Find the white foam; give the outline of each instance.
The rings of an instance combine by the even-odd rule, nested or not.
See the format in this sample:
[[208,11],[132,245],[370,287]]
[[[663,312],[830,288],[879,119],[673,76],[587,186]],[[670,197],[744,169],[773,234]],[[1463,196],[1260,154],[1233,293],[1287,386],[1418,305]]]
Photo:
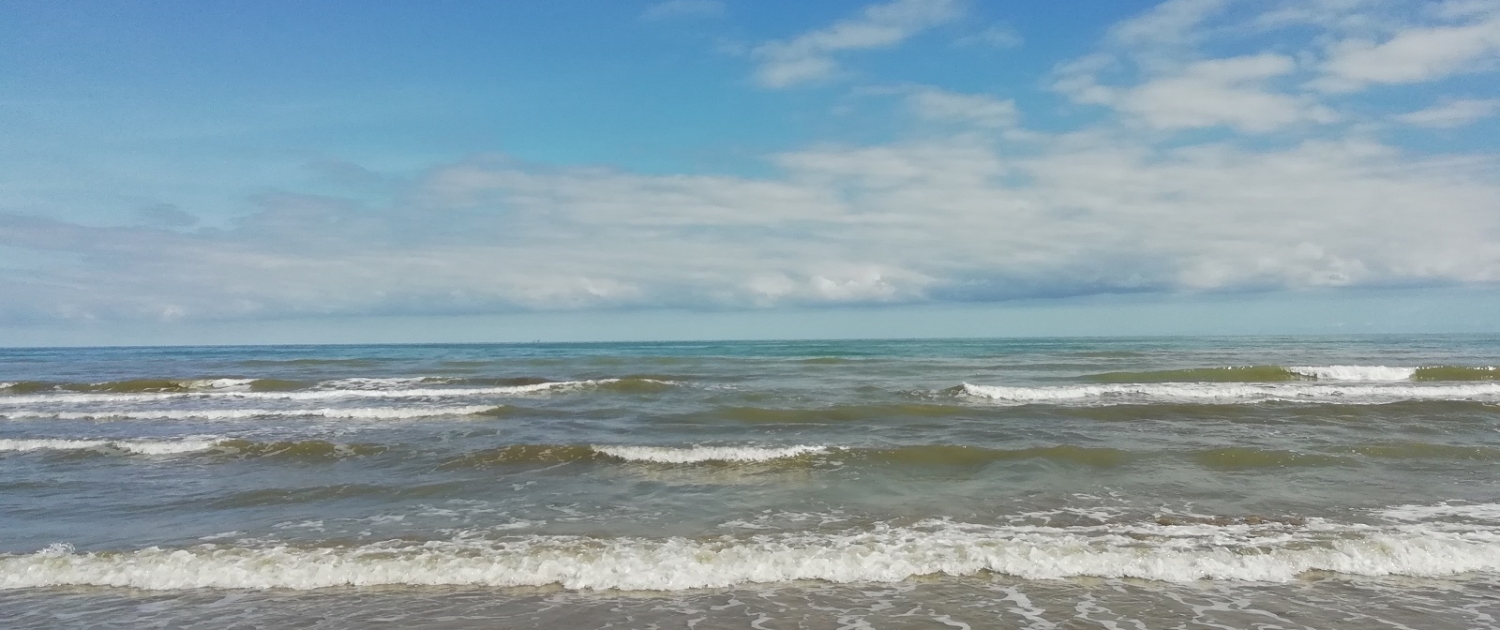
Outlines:
[[601,379],[597,380],[554,382],[526,385],[468,388],[363,389],[339,389],[263,392],[246,391],[160,392],[120,394],[97,393],[48,394],[0,396],[0,404],[9,406],[42,404],[158,401],[185,398],[226,398],[250,400],[322,400],[360,398],[430,398],[488,396],[509,396],[579,389],[615,383],[620,379]]
[[0,451],[75,450],[91,450],[109,452],[120,452],[145,455],[166,455],[205,451],[214,448],[219,440],[215,438],[190,438],[175,440],[85,440],[63,439],[0,439]]
[[666,447],[642,446],[595,446],[590,447],[600,453],[628,461],[679,464],[716,461],[727,462],[761,462],[826,451],[826,447],[801,445],[782,447],[720,446]]
[[107,411],[85,412],[12,412],[0,413],[0,417],[16,420],[45,419],[70,420],[102,420],[117,419],[140,420],[206,420],[210,421],[251,419],[265,417],[321,417],[333,419],[404,419],[458,415],[470,415],[494,409],[496,405],[470,405],[466,406],[434,407],[321,408],[311,409],[220,409],[174,410]]
[[1421,521],[1455,517],[1472,520],[1484,521],[1500,524],[1500,504],[1494,503],[1468,504],[1456,504],[1443,503],[1435,505],[1404,505],[1387,507],[1378,511],[1379,515],[1386,519],[1402,521]]
[[399,388],[426,383],[430,384],[437,381],[424,377],[366,378],[350,378],[324,382],[319,385],[319,389],[334,390],[350,389],[355,390],[387,390],[395,388]]
[[230,378],[221,378],[219,379],[201,379],[186,381],[182,383],[186,386],[192,388],[222,389],[248,387],[254,383],[256,379]]
[[1413,400],[1475,400],[1489,402],[1500,400],[1500,383],[1444,384],[1421,385],[1413,384],[1360,384],[1342,385],[1307,383],[1163,383],[1076,385],[1033,387],[988,386],[963,383],[960,389],[964,395],[1010,404],[1053,403],[1110,404],[1196,402],[1236,404],[1276,401],[1353,404],[1372,404]]
[[99,554],[77,552],[59,545],[32,554],[0,556],[0,588],[93,585],[147,589],[256,588],[312,589],[338,586],[409,585],[561,586],[570,589],[675,590],[808,580],[836,582],[896,582],[924,574],[971,575],[985,570],[1034,580],[1076,577],[1131,578],[1186,583],[1205,579],[1285,583],[1313,570],[1356,576],[1439,577],[1471,572],[1500,570],[1500,534],[1490,530],[1440,531],[1413,525],[1382,527],[1328,524],[1311,519],[1305,528],[1284,525],[1190,526],[1001,527],[929,521],[910,526],[830,533],[745,534],[696,539],[599,538],[563,536],[517,536],[500,539],[462,538],[425,542],[394,540],[361,546],[306,547],[267,543],[252,547],[205,544],[182,549],[151,548]]
[[1401,367],[1337,365],[1335,366],[1303,366],[1287,368],[1289,372],[1322,380],[1390,382],[1408,381],[1415,375],[1417,367]]

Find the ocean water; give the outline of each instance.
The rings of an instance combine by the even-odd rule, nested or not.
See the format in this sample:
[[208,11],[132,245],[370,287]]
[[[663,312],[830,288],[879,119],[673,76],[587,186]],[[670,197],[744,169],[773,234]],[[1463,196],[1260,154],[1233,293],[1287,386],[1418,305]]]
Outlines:
[[13,628],[1227,628],[1493,628],[1500,608],[1500,337],[1417,337],[996,340],[146,348],[0,350],[0,627]]

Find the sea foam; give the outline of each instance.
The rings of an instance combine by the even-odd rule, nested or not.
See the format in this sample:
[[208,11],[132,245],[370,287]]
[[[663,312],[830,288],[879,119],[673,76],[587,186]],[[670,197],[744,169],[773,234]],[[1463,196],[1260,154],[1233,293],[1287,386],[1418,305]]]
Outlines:
[[720,461],[738,463],[767,461],[824,452],[826,447],[802,445],[783,447],[723,446],[664,447],[648,446],[605,446],[593,445],[591,449],[602,454],[627,461],[678,464]]
[[558,536],[519,536],[499,540],[389,541],[359,546],[314,547],[267,544],[246,547],[212,544],[175,549],[153,547],[124,552],[80,553],[62,544],[32,554],[0,556],[0,588],[88,585],[149,589],[248,588],[312,589],[341,586],[410,585],[560,586],[569,589],[677,590],[810,580],[833,582],[897,582],[922,575],[972,575],[987,571],[1031,580],[1079,577],[1130,578],[1183,583],[1208,580],[1286,582],[1312,571],[1358,576],[1440,577],[1469,572],[1500,570],[1500,533],[1487,529],[1454,532],[1419,524],[1380,527],[1308,520],[1306,526],[1281,525],[1183,526],[1150,524],[1061,527],[998,526],[928,521],[905,527],[886,526],[835,533],[796,533],[661,539]]
[[205,451],[214,448],[218,442],[218,438],[190,438],[174,440],[88,440],[66,439],[0,439],[0,451],[22,452],[44,450],[88,450],[108,452],[120,452],[144,455],[169,455]]
[[1289,372],[1322,380],[1347,381],[1364,381],[1387,382],[1410,381],[1419,369],[1415,367],[1400,367],[1338,365],[1334,366],[1303,366],[1287,368]]
[[1077,385],[1026,387],[995,386],[964,383],[957,389],[959,394],[1009,404],[1060,403],[1097,404],[1166,403],[1186,402],[1193,403],[1235,404],[1275,401],[1352,404],[1372,404],[1412,400],[1470,400],[1491,401],[1500,400],[1500,383],[1476,383],[1428,385],[1366,384],[1337,385],[1310,383],[1160,383]]
[[390,389],[369,388],[368,382],[358,389],[341,388],[292,391],[210,391],[123,393],[70,393],[0,396],[0,405],[10,406],[65,403],[134,402],[191,398],[208,399],[223,398],[245,400],[289,400],[296,401],[374,398],[433,398],[487,396],[509,396],[592,388],[620,383],[622,379],[599,379],[595,380],[553,382],[510,386],[454,388],[412,388]]
[[268,417],[320,417],[334,419],[406,419],[477,414],[496,409],[496,405],[468,405],[441,407],[369,407],[290,409],[208,409],[186,410],[146,410],[124,411],[107,410],[84,412],[0,412],[0,417],[16,420],[50,419],[63,420],[110,420],[114,419],[137,420],[238,420]]

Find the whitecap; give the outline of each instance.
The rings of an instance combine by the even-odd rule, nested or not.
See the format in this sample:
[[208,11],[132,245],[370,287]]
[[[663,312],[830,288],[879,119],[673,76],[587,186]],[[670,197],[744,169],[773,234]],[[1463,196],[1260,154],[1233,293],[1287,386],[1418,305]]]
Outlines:
[[725,462],[760,462],[824,452],[827,447],[802,445],[780,447],[724,446],[663,447],[655,446],[595,446],[590,447],[600,453],[627,461],[680,464],[716,461]]
[[1336,365],[1334,366],[1303,366],[1286,368],[1292,373],[1315,378],[1319,380],[1392,382],[1409,381],[1416,374],[1418,367],[1363,366],[1353,365]]
[[1054,403],[1096,404],[1197,403],[1238,404],[1274,401],[1351,404],[1373,404],[1403,401],[1475,400],[1492,401],[1500,400],[1500,383],[1435,384],[1431,385],[1359,384],[1341,385],[1309,383],[1157,383],[1078,385],[1028,387],[992,386],[963,383],[958,390],[962,395],[1010,404]]

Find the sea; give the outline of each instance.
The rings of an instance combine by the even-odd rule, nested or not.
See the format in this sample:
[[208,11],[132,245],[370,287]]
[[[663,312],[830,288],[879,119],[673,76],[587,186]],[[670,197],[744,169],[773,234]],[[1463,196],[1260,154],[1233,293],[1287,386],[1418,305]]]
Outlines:
[[790,629],[1496,628],[1500,614],[1500,336],[1352,336],[1324,337],[1130,338],[0,349],[0,628],[331,628]]

